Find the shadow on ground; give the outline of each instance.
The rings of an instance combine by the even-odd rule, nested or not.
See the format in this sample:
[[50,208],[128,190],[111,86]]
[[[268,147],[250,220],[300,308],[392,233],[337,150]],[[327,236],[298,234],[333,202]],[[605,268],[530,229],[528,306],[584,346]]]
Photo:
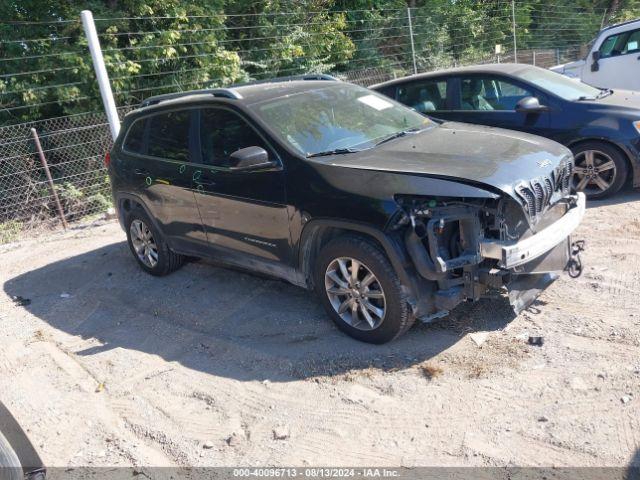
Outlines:
[[629,465],[626,473],[625,480],[640,480],[640,449],[638,449],[633,456]]
[[96,339],[100,345],[74,352],[82,356],[94,355],[107,350],[119,348],[143,351],[203,372],[240,380],[290,381],[296,379],[338,374],[371,367],[388,370],[408,368],[429,359],[459,341],[464,333],[476,330],[494,330],[503,328],[514,316],[507,302],[499,298],[461,306],[449,317],[429,326],[419,324],[401,339],[383,346],[367,345],[350,339],[335,328],[311,293],[283,282],[223,268],[203,262],[191,263],[169,276],[160,278],[147,275],[138,268],[125,243],[121,242],[63,260],[23,274],[6,282],[3,287],[9,296],[20,296],[32,300],[24,308],[57,329],[86,339]]
[[615,205],[632,202],[640,201],[640,189],[632,189],[628,187],[611,197],[601,200],[589,200],[587,203],[587,208],[591,208]]

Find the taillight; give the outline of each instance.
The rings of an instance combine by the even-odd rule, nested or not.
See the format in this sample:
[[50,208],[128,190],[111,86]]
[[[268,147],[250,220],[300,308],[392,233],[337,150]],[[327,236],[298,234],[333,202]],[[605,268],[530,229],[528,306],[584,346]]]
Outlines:
[[104,164],[106,168],[108,168],[110,164],[111,159],[110,158],[110,152],[107,152],[105,155],[104,160]]

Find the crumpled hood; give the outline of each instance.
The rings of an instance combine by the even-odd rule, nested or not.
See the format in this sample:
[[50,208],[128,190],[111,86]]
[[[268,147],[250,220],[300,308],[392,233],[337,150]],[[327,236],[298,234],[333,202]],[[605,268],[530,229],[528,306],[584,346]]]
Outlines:
[[453,122],[447,122],[423,131],[393,140],[374,148],[355,153],[316,158],[312,160],[349,168],[357,168],[434,176],[487,185],[506,193],[522,203],[515,191],[516,186],[533,179],[551,176],[561,162],[572,156],[571,152],[565,147],[553,141],[529,134],[503,129]]

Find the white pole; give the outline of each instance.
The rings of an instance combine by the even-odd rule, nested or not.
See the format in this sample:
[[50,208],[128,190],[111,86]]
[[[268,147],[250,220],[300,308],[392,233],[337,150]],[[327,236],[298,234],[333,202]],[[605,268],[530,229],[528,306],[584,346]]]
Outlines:
[[82,10],[81,17],[83,26],[91,54],[95,72],[99,87],[103,103],[110,127],[111,133],[115,141],[120,129],[120,123],[104,60],[93,18],[91,10]]
[[407,8],[407,12],[409,31],[411,48],[414,74],[417,74],[417,66],[416,59],[414,42],[413,33],[412,21],[410,8]]
[[514,59],[514,63],[518,63],[517,52],[516,30],[515,6],[515,0],[512,0],[512,25],[513,37]]

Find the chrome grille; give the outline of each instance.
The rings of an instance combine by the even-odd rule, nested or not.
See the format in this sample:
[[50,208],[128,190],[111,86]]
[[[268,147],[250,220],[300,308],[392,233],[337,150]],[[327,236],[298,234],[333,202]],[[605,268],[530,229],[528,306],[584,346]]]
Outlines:
[[543,209],[545,205],[544,200],[545,193],[543,188],[542,183],[537,180],[532,180],[531,185],[535,199],[535,208],[536,214],[540,213]]
[[571,178],[573,171],[573,161],[572,157],[566,157],[560,163],[556,169],[550,175],[536,178],[528,182],[524,182],[516,187],[516,191],[522,201],[525,210],[531,220],[535,221],[542,213],[546,211],[554,197],[569,195],[571,183]]
[[530,219],[536,217],[536,200],[534,192],[531,189],[524,185],[519,185],[516,190],[519,195],[523,201],[524,207]]
[[546,193],[547,191],[547,196],[550,198],[553,193],[556,189],[554,188],[555,184],[555,183],[552,178],[545,178],[544,181],[544,188]]
[[573,169],[574,163],[572,157],[566,157],[560,164],[556,169],[554,173],[555,181],[555,190],[561,190],[563,194],[570,194],[571,180],[573,173]]

